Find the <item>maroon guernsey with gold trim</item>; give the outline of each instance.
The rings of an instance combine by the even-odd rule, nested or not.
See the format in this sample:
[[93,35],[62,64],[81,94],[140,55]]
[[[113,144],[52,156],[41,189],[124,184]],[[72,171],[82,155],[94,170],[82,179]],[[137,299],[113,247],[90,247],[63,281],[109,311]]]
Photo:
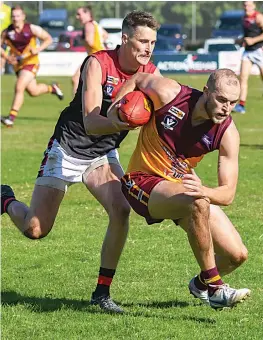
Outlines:
[[19,62],[14,68],[15,72],[19,71],[21,69],[26,65],[39,65],[39,56],[31,54],[31,48],[36,48],[37,44],[36,38],[31,29],[31,23],[25,23],[21,31],[22,32],[17,32],[13,24],[9,25],[5,32],[5,42],[10,48],[10,54],[18,57]]
[[155,111],[150,120],[147,124],[143,126],[140,132],[136,148],[131,159],[126,173],[141,172],[162,177],[168,180],[176,182],[180,181],[185,173],[189,173],[191,168],[195,167],[200,160],[208,153],[213,151],[219,149],[221,140],[224,133],[232,121],[231,115],[222,124],[215,124],[209,119],[203,123],[196,126],[192,126],[192,115],[195,105],[202,94],[202,92],[186,86],[181,85],[181,89],[178,95],[169,103],[160,109]]

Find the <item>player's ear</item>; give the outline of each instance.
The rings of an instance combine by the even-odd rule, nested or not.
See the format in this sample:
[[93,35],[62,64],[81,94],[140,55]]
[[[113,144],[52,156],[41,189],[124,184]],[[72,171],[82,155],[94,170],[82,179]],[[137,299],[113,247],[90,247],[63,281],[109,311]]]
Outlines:
[[123,33],[122,36],[122,42],[123,44],[127,44],[128,40],[128,35],[125,33]]
[[208,94],[209,90],[207,86],[205,85],[203,88],[203,92],[206,94]]

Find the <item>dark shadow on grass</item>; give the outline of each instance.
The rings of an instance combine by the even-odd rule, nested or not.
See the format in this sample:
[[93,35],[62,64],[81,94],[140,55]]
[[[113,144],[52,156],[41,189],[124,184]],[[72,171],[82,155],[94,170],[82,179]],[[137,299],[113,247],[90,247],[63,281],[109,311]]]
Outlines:
[[155,308],[164,309],[168,308],[177,307],[181,308],[184,307],[188,307],[190,304],[184,301],[172,300],[174,301],[166,301],[162,302],[158,301],[149,302],[141,303],[143,302],[133,303],[125,303],[121,305],[124,307],[137,307],[135,306],[150,308]]
[[[77,300],[53,298],[48,296],[43,298],[23,296],[13,291],[1,292],[2,306],[15,306],[21,304],[33,312],[39,312],[39,313],[56,311],[61,309],[68,308],[74,310],[86,312],[92,314],[106,314],[96,306],[91,306],[89,301],[85,300]],[[181,313],[175,316],[152,312],[143,310],[141,311],[125,311],[125,316],[141,317],[146,318],[159,318],[165,320],[177,320],[192,321],[200,323],[215,324],[215,320],[211,318],[193,317],[184,315]],[[123,307],[134,307],[138,306],[145,307],[154,308],[187,307],[189,304],[177,301],[145,303],[123,304],[116,302]],[[121,314],[111,314],[112,317],[121,317]]]
[[7,305],[12,306],[22,304],[28,305],[28,307],[36,312],[46,312],[55,311],[65,307],[75,310],[83,310],[91,306],[89,301],[82,300],[58,299],[60,298],[45,297],[41,298],[35,297],[23,296],[13,291],[7,292],[1,292],[1,301],[3,306]]
[[55,119],[51,117],[39,116],[33,116],[27,117],[23,116],[18,118],[20,119],[18,120],[23,121],[41,121],[54,122],[55,120]]
[[263,150],[263,145],[257,144],[240,144],[240,147],[243,147],[252,149]]

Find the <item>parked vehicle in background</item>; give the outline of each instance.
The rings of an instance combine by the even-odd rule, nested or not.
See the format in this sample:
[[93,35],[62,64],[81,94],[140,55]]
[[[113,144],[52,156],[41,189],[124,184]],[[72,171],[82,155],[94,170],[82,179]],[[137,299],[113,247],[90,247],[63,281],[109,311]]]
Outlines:
[[244,16],[244,11],[242,10],[232,10],[230,11],[226,11],[221,15],[219,19],[216,23],[214,30],[212,32],[212,38],[218,38],[220,37],[239,39],[243,37],[243,33],[242,20]]
[[235,44],[235,39],[231,38],[218,38],[216,39],[209,39],[205,40],[204,45],[204,47],[202,48],[197,49],[197,53],[201,54],[216,53],[223,51],[237,51],[240,49],[239,45]]
[[121,18],[104,18],[99,21],[99,25],[105,29],[108,33],[108,38],[106,42],[105,43],[106,48],[109,49],[115,49],[116,46],[121,44],[122,30],[122,25],[123,19]]
[[179,24],[162,24],[157,34],[157,40],[160,39],[166,39],[169,44],[173,45],[174,49],[174,50],[179,51],[183,50],[184,40],[187,36],[182,34],[182,26]]
[[46,30],[51,35],[53,40],[52,44],[48,46],[47,51],[52,51],[56,50],[56,46],[57,46],[60,34],[64,31],[69,30],[73,30],[74,28],[75,27],[69,25],[68,20],[68,14],[66,9],[44,9],[40,15],[38,24]]
[[179,51],[175,49],[173,44],[171,43],[166,39],[161,38],[159,37],[156,42],[155,45],[155,47],[153,51],[153,55],[164,54],[169,55],[173,54],[177,54]]
[[56,50],[62,52],[86,52],[86,49],[84,45],[83,36],[82,38],[83,33],[80,29],[75,31],[64,31],[64,32],[60,34],[58,43],[56,47]]

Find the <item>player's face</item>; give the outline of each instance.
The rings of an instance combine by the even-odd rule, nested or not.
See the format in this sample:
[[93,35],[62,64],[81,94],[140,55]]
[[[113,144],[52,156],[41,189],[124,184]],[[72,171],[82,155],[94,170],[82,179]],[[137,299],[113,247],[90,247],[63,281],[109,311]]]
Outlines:
[[146,26],[138,26],[135,30],[133,34],[133,35],[127,37],[126,45],[128,50],[129,50],[129,56],[140,65],[146,65],[149,61],[152,55],[153,50],[155,46],[156,38],[157,34],[156,31]]
[[247,14],[245,15],[249,15],[253,13],[255,9],[255,5],[253,1],[245,1],[243,5],[245,13]]
[[12,22],[15,27],[17,27],[24,23],[25,19],[25,15],[23,11],[20,9],[14,9],[12,12],[11,16]]
[[240,90],[239,86],[231,86],[226,84],[222,84],[219,89],[213,92],[207,91],[206,96],[207,94],[207,99],[205,103],[205,108],[207,113],[209,117],[215,124],[219,124],[223,123],[230,114],[237,102],[239,98]]
[[76,13],[76,17],[80,22],[83,25],[88,22],[92,20],[91,15],[89,11],[85,12],[84,12],[82,8],[79,8]]

